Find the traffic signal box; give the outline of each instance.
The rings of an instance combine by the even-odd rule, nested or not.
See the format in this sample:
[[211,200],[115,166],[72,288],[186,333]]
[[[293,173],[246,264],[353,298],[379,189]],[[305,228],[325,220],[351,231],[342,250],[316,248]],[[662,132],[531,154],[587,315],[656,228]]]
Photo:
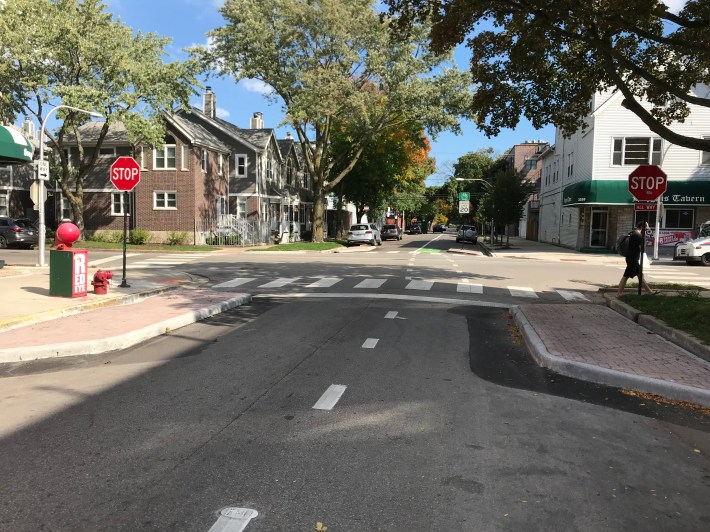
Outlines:
[[49,290],[50,296],[65,297],[81,297],[87,295],[87,279],[88,251],[70,248],[61,250],[50,249],[50,281]]

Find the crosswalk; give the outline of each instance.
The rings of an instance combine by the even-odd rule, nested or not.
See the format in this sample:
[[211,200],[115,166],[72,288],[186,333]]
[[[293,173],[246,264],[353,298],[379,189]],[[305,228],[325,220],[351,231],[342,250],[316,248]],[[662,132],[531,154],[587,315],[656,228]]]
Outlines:
[[193,262],[212,255],[209,253],[174,253],[176,254],[163,255],[143,260],[132,262],[126,266],[129,269],[139,268],[137,269],[148,268],[156,269],[165,268],[172,268],[186,263]]
[[[663,263],[655,263],[649,268],[644,270],[644,275],[649,282],[672,283],[691,284],[706,287],[710,287],[710,278],[702,267],[695,268],[680,263],[673,266],[664,266]],[[618,267],[619,272],[623,272],[624,267]]]
[[[444,281],[436,281],[421,279],[405,279],[402,287],[402,279],[397,277],[389,278],[356,278],[320,277],[316,278],[302,277],[282,277],[274,279],[267,279],[256,277],[239,277],[215,284],[211,288],[218,289],[229,289],[238,288],[252,290],[265,290],[288,287],[297,289],[304,288],[340,288],[346,290],[351,289],[357,291],[387,288],[395,290],[399,289],[422,292],[431,291],[452,291],[454,284],[456,293],[469,294],[482,294],[486,291],[506,291],[511,297],[530,299],[538,299],[541,295],[531,287],[509,286],[486,286],[466,280],[457,283]],[[577,291],[558,289],[554,292],[566,301],[590,301],[583,293]]]

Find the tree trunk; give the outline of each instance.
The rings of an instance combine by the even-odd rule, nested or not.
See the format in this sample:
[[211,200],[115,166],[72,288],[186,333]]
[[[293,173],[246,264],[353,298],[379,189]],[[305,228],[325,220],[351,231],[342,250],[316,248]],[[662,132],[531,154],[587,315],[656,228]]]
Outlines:
[[314,192],[313,220],[312,237],[312,241],[322,243],[324,239],[325,205],[325,199],[323,190],[321,186],[316,186]]

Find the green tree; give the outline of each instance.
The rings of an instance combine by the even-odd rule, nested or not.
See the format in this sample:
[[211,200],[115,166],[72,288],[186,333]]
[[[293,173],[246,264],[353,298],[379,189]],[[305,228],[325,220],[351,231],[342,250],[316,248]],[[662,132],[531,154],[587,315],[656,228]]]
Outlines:
[[484,218],[490,222],[494,222],[498,226],[505,225],[507,240],[506,245],[509,245],[508,227],[518,223],[522,217],[524,207],[530,195],[534,189],[534,183],[525,180],[524,175],[505,164],[505,160],[499,159],[491,170],[487,179],[491,184],[484,193],[480,205],[480,211]]
[[[458,115],[469,104],[470,92],[469,76],[448,67],[448,57],[438,57],[428,51],[425,29],[417,26],[407,39],[395,43],[390,41],[390,20],[376,13],[373,0],[227,0],[220,11],[226,21],[225,25],[208,33],[212,41],[209,49],[195,48],[195,54],[222,74],[232,76],[236,79],[253,78],[268,84],[274,91],[274,98],[282,102],[286,114],[285,120],[296,132],[302,148],[306,167],[312,177],[314,190],[314,242],[323,240],[324,198],[354,167],[367,145],[383,130],[412,123],[421,124],[431,136],[447,128],[458,132]],[[352,141],[345,151],[334,151],[332,141],[334,128],[345,124]]]
[[[653,132],[675,144],[693,149],[710,151],[710,138],[694,138],[671,131],[669,124],[686,119],[692,106],[710,107],[708,92],[697,85],[710,83],[710,0],[689,0],[677,16],[661,0],[597,0],[593,1],[565,0],[386,0],[391,12],[399,14],[400,28],[406,29],[413,20],[430,19],[434,22],[431,33],[432,49],[441,52],[465,41],[472,53],[470,70],[478,86],[470,110],[480,129],[493,136],[505,127],[514,128],[523,114],[537,127],[553,123],[569,134],[585,126],[591,98],[596,92],[616,87],[622,94],[624,106],[638,116]],[[643,100],[652,103],[651,109],[643,105]]]
[[[100,0],[5,0],[0,6],[0,110],[4,120],[14,120],[19,115],[33,116],[41,125],[49,112],[60,103],[100,113],[106,118],[97,137],[88,141],[97,149],[85,154],[84,141],[78,128],[90,118],[85,114],[61,109],[57,112],[58,128],[46,132],[50,145],[55,148],[60,169],[51,173],[57,176],[63,194],[71,203],[75,223],[83,230],[84,180],[96,164],[100,149],[112,123],[123,122],[133,145],[139,141],[154,145],[163,144],[164,125],[160,114],[178,104],[187,105],[190,97],[194,94],[199,64],[194,60],[167,63],[162,60],[170,40],[151,33],[136,33],[119,21],[115,21]],[[62,149],[66,134],[74,134],[78,144],[78,166],[73,166]]]

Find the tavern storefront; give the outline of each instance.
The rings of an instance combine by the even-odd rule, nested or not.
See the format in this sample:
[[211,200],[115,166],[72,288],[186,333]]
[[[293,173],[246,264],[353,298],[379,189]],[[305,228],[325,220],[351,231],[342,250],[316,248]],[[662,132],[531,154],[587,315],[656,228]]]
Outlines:
[[[566,186],[563,192],[560,230],[566,227],[568,241],[577,241],[576,249],[614,249],[618,236],[629,231],[638,222],[647,221],[653,229],[656,223],[657,215],[655,202],[650,204],[637,202],[629,192],[627,180],[589,180]],[[659,247],[672,247],[677,243],[693,237],[700,224],[710,219],[710,180],[690,180],[688,181],[668,181],[667,190],[662,196],[662,212],[660,218]],[[564,224],[565,216],[569,217],[570,223]],[[577,223],[571,223],[574,217]]]

